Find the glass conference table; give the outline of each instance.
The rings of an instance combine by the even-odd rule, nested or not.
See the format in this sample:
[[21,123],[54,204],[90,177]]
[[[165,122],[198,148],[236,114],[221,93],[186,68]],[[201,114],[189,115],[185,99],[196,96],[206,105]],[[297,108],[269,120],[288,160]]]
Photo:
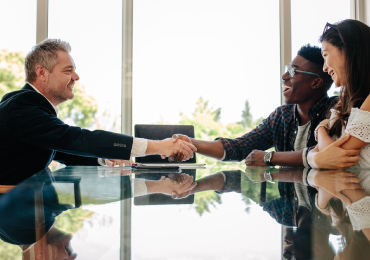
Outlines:
[[[352,250],[341,242],[342,235],[331,223],[331,218],[318,211],[314,204],[316,189],[303,185],[302,177],[311,170],[300,168],[249,167],[237,164],[228,163],[196,168],[181,168],[181,174],[176,170],[133,170],[98,167],[67,167],[52,171],[46,169],[16,185],[0,185],[0,239],[0,259],[33,259],[75,259],[77,254],[77,259],[144,259],[163,260],[210,259],[214,260],[237,259],[333,259],[337,252]],[[169,189],[175,180],[180,180],[182,172],[193,177],[198,184],[192,191],[177,195],[178,199],[173,199]],[[149,188],[142,190],[143,184],[160,182],[161,175],[171,180],[163,179],[162,186],[153,193]],[[356,243],[367,244],[367,240],[360,237]],[[355,259],[345,257],[340,253],[337,259]]]

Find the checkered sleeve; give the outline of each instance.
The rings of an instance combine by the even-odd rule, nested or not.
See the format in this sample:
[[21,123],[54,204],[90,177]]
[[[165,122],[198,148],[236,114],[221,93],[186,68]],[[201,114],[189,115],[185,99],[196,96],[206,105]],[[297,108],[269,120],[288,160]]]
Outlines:
[[216,192],[220,194],[227,192],[236,192],[240,193],[241,191],[241,172],[237,170],[235,171],[225,171],[223,172],[225,176],[225,181],[223,186],[221,190]]
[[226,154],[224,161],[240,161],[246,158],[254,149],[263,150],[269,149],[273,146],[274,142],[273,138],[277,135],[273,134],[278,130],[280,124],[278,119],[280,111],[278,107],[268,118],[267,118],[257,127],[251,131],[247,133],[241,137],[233,139],[223,138],[218,138],[215,140],[220,140],[224,147]]

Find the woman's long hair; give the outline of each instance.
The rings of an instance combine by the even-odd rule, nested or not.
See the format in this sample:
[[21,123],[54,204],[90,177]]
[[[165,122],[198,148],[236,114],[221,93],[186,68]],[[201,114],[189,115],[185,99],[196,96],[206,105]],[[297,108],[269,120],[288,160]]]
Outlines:
[[351,109],[351,108],[355,107],[359,108],[370,93],[370,27],[356,20],[347,19],[335,24],[326,24],[324,31],[319,40],[321,43],[325,41],[338,48],[345,58],[344,76],[343,74],[344,84],[341,88],[338,105],[334,108],[337,110],[337,119],[334,124],[329,133],[330,136],[341,137],[342,128],[346,126]]

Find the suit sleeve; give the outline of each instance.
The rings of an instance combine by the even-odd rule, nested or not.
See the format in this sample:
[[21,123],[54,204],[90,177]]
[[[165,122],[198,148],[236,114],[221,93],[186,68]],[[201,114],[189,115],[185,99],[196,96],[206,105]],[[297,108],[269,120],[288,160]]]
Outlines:
[[47,150],[54,150],[65,153],[88,157],[119,159],[130,159],[133,137],[101,130],[92,131],[78,127],[69,126],[59,119],[57,117],[52,107],[46,99],[38,93],[28,92],[17,96],[11,102],[6,113],[6,126],[11,134],[16,138],[29,144]]
[[61,152],[56,152],[54,159],[54,160],[59,162],[68,166],[100,166],[100,165],[97,160],[99,158],[93,157],[87,157],[69,154]]

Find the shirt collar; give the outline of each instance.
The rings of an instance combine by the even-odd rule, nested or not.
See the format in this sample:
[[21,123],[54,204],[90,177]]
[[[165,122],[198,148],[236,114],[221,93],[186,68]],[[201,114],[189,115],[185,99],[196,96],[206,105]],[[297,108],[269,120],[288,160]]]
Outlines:
[[[308,114],[312,121],[313,118],[319,118],[323,112],[326,113],[327,111],[326,107],[327,103],[328,98],[329,100],[328,94],[321,99],[312,107],[308,110]],[[294,106],[294,120],[297,121],[298,121],[299,116],[298,115],[298,106],[296,103]],[[324,117],[326,116],[325,114]]]
[[52,106],[54,109],[57,115],[58,115],[59,110],[58,107],[53,105],[50,101],[51,100],[48,100],[35,86],[28,82],[25,82],[28,84],[37,92],[46,98]]
[[[316,103],[313,107],[309,109],[308,113],[311,119],[316,117],[318,118],[322,117],[326,118],[327,108],[328,99],[329,99],[328,95],[326,95]],[[326,113],[323,115],[321,114]]]

